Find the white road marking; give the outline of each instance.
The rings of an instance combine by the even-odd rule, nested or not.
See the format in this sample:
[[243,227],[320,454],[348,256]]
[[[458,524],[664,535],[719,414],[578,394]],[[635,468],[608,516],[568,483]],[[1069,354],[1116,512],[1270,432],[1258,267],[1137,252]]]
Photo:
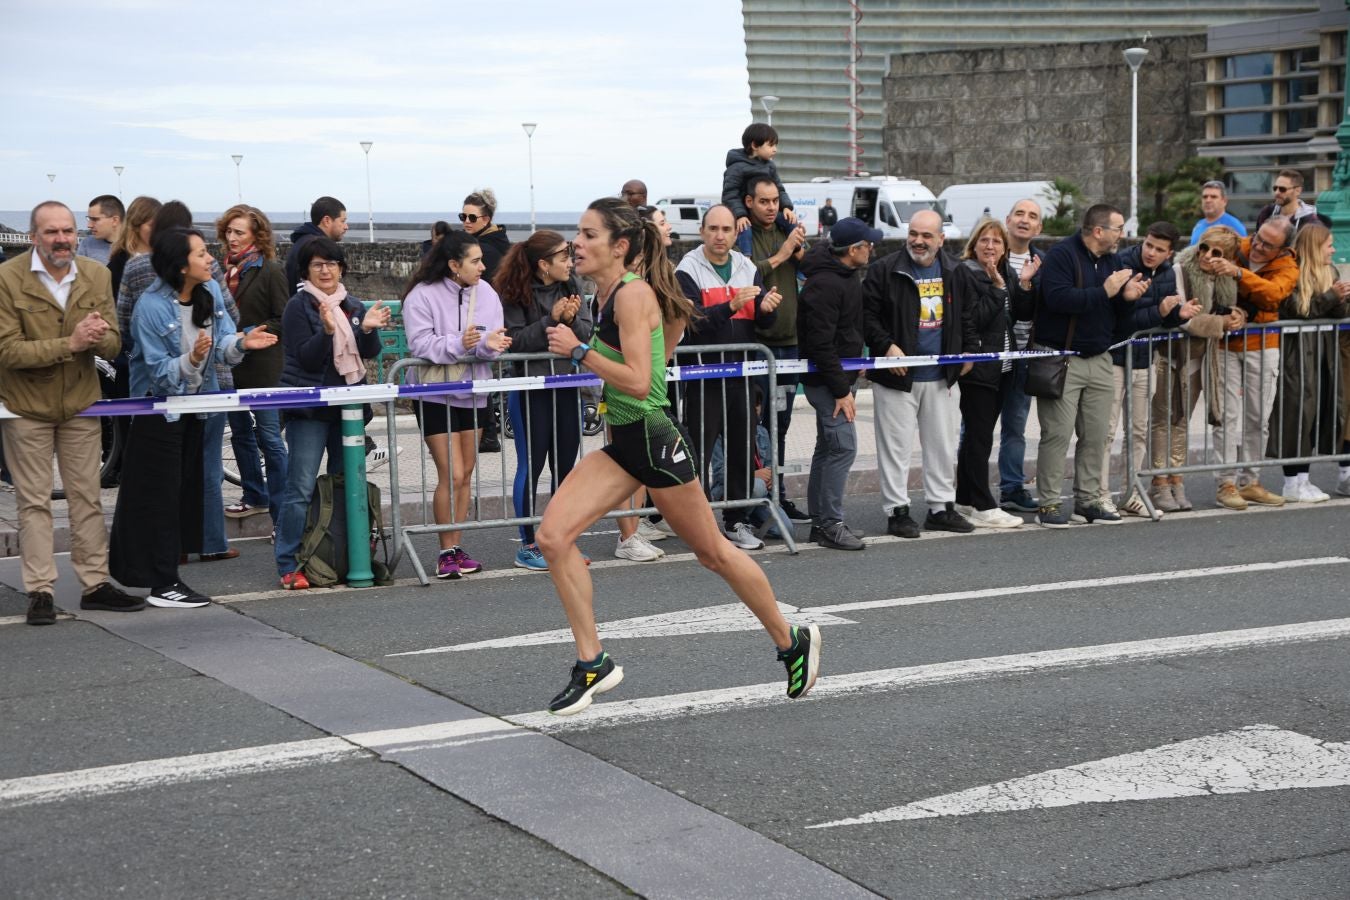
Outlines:
[[405,745],[458,739],[505,731],[522,732],[521,728],[501,719],[489,717],[475,717],[467,719],[450,721],[403,728],[345,735],[345,739],[360,746],[375,750],[398,749]]
[[[606,640],[759,630],[762,626],[743,604],[737,603],[691,609],[614,621],[599,626],[599,637]],[[389,654],[393,657],[434,654],[482,649],[496,649],[572,642],[573,636],[569,628],[504,638]],[[807,609],[799,609],[780,602],[778,608],[796,624],[846,625],[857,622]]]
[[808,826],[821,828],[1100,803],[1221,795],[1350,785],[1350,743],[1325,742],[1271,725],[1252,726],[952,793],[859,816]]
[[925,604],[957,600],[988,598],[999,598],[1016,595],[1128,585],[1174,580],[1204,578],[1350,563],[1350,558],[1336,556],[1232,565],[1124,575],[1038,584],[1008,586],[870,601],[860,601],[812,607],[812,611],[832,613]]
[[[559,718],[542,711],[506,716],[507,721],[544,732],[584,730],[721,712],[735,709],[814,700],[1055,671],[1338,638],[1350,637],[1350,617],[1285,625],[1050,650],[822,677],[808,697],[788,702],[783,682],[779,682],[593,704],[587,711],[573,717]],[[826,638],[824,659],[829,662],[829,642]]]
[[0,809],[5,809],[117,793],[144,788],[253,774],[337,761],[366,755],[365,751],[340,738],[330,737],[225,751],[174,757],[0,781]]
[[[968,599],[1001,598],[1010,596],[1174,580],[1202,578],[1350,563],[1347,557],[1315,558],[1177,570],[1028,585],[1019,585],[796,608],[780,602],[780,610],[799,624],[857,624],[852,620],[834,617],[834,613],[917,605]],[[684,610],[668,613],[619,620],[599,625],[599,636],[604,640],[756,630],[760,625],[742,604],[737,603]],[[568,643],[574,639],[568,628],[474,642],[387,654],[394,657]]]

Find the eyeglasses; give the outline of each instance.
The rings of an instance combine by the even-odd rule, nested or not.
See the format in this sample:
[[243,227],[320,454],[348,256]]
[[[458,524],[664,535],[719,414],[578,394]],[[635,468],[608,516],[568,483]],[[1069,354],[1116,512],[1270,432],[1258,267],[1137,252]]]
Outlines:
[[1224,255],[1224,251],[1218,247],[1214,247],[1203,242],[1198,245],[1198,250],[1201,255],[1206,255],[1212,258],[1220,258]]
[[1264,247],[1270,249],[1278,249],[1280,245],[1269,242],[1256,233],[1251,236],[1250,241],[1252,247]]
[[1104,231],[1110,231],[1119,232],[1123,231],[1124,226],[1123,224],[1120,226],[1108,225],[1098,226]]
[[331,269],[336,270],[340,270],[342,263],[322,260],[313,260],[308,268],[323,271]]
[[1272,188],[1275,193],[1285,193],[1293,189],[1292,187],[1284,186],[1279,186],[1277,185]]
[[457,218],[463,223],[473,224],[478,222],[481,219],[487,219],[491,217],[483,215],[459,213]]

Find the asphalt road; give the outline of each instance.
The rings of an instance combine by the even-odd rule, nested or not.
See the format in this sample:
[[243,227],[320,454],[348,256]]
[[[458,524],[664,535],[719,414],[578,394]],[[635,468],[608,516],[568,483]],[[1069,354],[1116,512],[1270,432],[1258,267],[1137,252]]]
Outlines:
[[[824,676],[808,699],[787,702],[772,645],[734,605],[734,596],[671,539],[659,564],[613,562],[611,534],[588,535],[598,617],[626,680],[582,716],[555,720],[538,712],[565,682],[573,653],[547,576],[512,569],[501,533],[477,536],[471,547],[490,569],[458,582],[288,594],[272,591],[270,546],[244,541],[240,560],[188,566],[185,579],[224,602],[209,610],[80,615],[67,572],[57,604],[76,614],[47,629],[22,626],[17,559],[0,564],[0,741],[0,897],[542,897],[546,896],[1235,897],[1345,898],[1350,871],[1350,500],[1311,507],[1171,515],[1162,522],[870,541],[863,553],[757,551],[790,617],[822,623]],[[849,516],[871,536],[885,532],[878,497],[850,497]]]

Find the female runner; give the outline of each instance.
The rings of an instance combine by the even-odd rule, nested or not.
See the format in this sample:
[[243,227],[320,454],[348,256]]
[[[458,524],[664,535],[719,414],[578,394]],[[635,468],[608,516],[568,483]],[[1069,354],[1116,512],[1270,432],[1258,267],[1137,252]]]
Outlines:
[[[721,534],[697,477],[697,467],[686,434],[666,413],[665,344],[680,333],[694,310],[677,285],[656,224],[645,222],[620,198],[603,198],[592,203],[582,217],[574,244],[576,272],[594,280],[601,303],[591,343],[581,343],[569,326],[549,327],[549,350],[602,378],[612,441],[599,453],[587,453],[548,505],[536,536],[575,637],[577,657],[568,686],[549,703],[549,711],[560,716],[578,713],[591,704],[594,694],[608,691],[622,682],[623,671],[601,647],[594,618],[592,581],[575,542],[584,531],[644,485],[670,526],[694,551],[701,564],[724,579],[768,631],[788,672],[787,696],[797,699],[811,689],[818,675],[821,639],[818,626],[792,626],[781,616],[770,584],[759,566]],[[640,255],[648,261],[650,285],[629,270]]]

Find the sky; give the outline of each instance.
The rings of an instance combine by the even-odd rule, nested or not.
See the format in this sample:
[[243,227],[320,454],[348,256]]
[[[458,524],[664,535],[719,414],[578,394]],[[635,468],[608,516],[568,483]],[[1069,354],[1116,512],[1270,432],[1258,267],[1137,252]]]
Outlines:
[[[723,159],[751,118],[740,4],[731,0],[685,0],[677,4],[586,0],[580,3],[377,0],[367,3],[284,0],[236,6],[192,0],[126,0],[60,3],[0,0],[0,56],[11,83],[0,96],[0,209],[21,210],[54,198],[82,211],[92,196],[118,191],[114,166],[122,165],[121,195],[128,202],[138,194],[181,199],[195,210],[219,211],[236,202],[236,174],[244,201],[275,214],[302,210],[323,193],[340,198],[356,220],[367,208],[366,159],[359,142],[373,141],[369,162],[374,210],[458,212],[463,196],[482,185],[494,188],[502,211],[529,210],[529,152],[532,142],[536,210],[576,211],[635,176],[648,183],[653,201],[669,193],[718,193]],[[539,126],[529,142],[521,122]]]

